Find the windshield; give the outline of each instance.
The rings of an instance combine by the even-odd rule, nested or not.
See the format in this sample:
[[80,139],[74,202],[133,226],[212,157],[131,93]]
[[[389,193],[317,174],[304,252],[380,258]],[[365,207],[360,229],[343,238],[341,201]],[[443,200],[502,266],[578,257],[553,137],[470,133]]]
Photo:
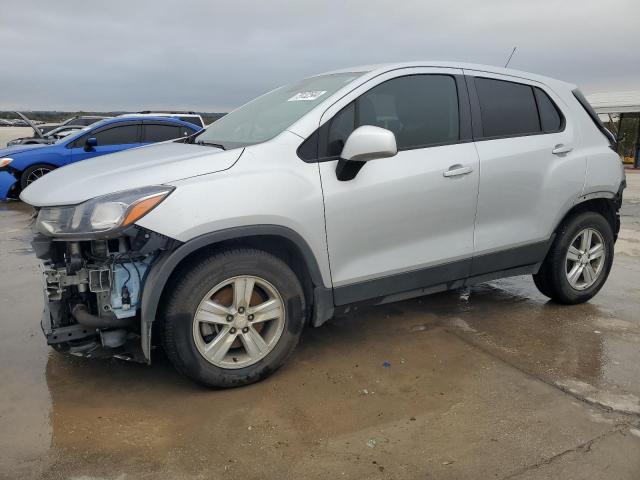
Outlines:
[[192,140],[194,143],[217,144],[227,149],[241,147],[263,142],[274,137],[286,129],[326,99],[365,72],[347,72],[317,76],[283,87],[263,95],[226,115],[209,126]]
[[55,144],[59,144],[64,143],[71,141],[72,141],[77,138],[83,134],[88,130],[89,130],[89,127],[86,127],[75,131],[73,131],[69,134],[64,136],[56,141]]

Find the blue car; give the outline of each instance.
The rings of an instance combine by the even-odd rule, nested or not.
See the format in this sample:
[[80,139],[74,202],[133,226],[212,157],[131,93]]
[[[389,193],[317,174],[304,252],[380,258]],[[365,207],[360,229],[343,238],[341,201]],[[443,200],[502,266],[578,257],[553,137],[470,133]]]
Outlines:
[[198,132],[201,128],[191,123],[170,117],[122,117],[106,119],[65,137],[50,145],[21,145],[0,149],[0,199],[17,198],[21,190],[31,183],[52,170],[75,162],[144,145],[188,136]]

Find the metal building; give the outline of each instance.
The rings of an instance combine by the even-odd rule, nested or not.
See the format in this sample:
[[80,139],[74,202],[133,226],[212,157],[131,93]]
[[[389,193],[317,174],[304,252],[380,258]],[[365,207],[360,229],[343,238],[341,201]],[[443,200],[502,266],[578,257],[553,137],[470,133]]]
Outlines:
[[588,100],[600,117],[617,136],[618,142],[618,152],[621,156],[625,164],[631,164],[636,168],[640,168],[640,91],[625,91],[623,92],[609,92],[597,93],[587,96]]

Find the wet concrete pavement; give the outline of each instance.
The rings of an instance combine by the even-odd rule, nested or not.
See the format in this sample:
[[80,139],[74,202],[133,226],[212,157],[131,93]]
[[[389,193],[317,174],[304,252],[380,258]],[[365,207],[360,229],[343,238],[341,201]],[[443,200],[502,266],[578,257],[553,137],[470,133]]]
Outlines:
[[640,174],[629,174],[620,236],[613,271],[604,289],[589,304],[568,307],[552,304],[536,291],[530,277],[518,277],[474,287],[467,302],[455,291],[354,312],[306,333],[290,363],[265,382],[236,390],[207,391],[178,376],[158,351],[152,367],[115,361],[88,360],[60,355],[46,348],[38,324],[41,309],[39,268],[29,248],[28,208],[19,203],[0,204],[0,478],[150,479],[189,478],[576,478],[638,479],[640,470]]

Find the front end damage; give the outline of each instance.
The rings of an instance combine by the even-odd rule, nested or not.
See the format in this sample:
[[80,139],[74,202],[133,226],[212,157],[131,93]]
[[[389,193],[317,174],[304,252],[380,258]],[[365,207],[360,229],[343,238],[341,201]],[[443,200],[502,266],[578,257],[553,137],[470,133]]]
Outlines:
[[115,357],[142,362],[149,361],[148,355],[143,354],[141,347],[140,305],[145,281],[150,270],[163,251],[175,248],[175,241],[153,232],[132,226],[115,239],[63,240],[37,234],[32,243],[37,256],[41,260],[44,285],[44,310],[41,325],[48,344],[57,350],[83,356],[98,357]]
[[0,168],[0,201],[10,199],[17,198],[19,191],[19,181],[16,177],[10,170],[6,169]]

